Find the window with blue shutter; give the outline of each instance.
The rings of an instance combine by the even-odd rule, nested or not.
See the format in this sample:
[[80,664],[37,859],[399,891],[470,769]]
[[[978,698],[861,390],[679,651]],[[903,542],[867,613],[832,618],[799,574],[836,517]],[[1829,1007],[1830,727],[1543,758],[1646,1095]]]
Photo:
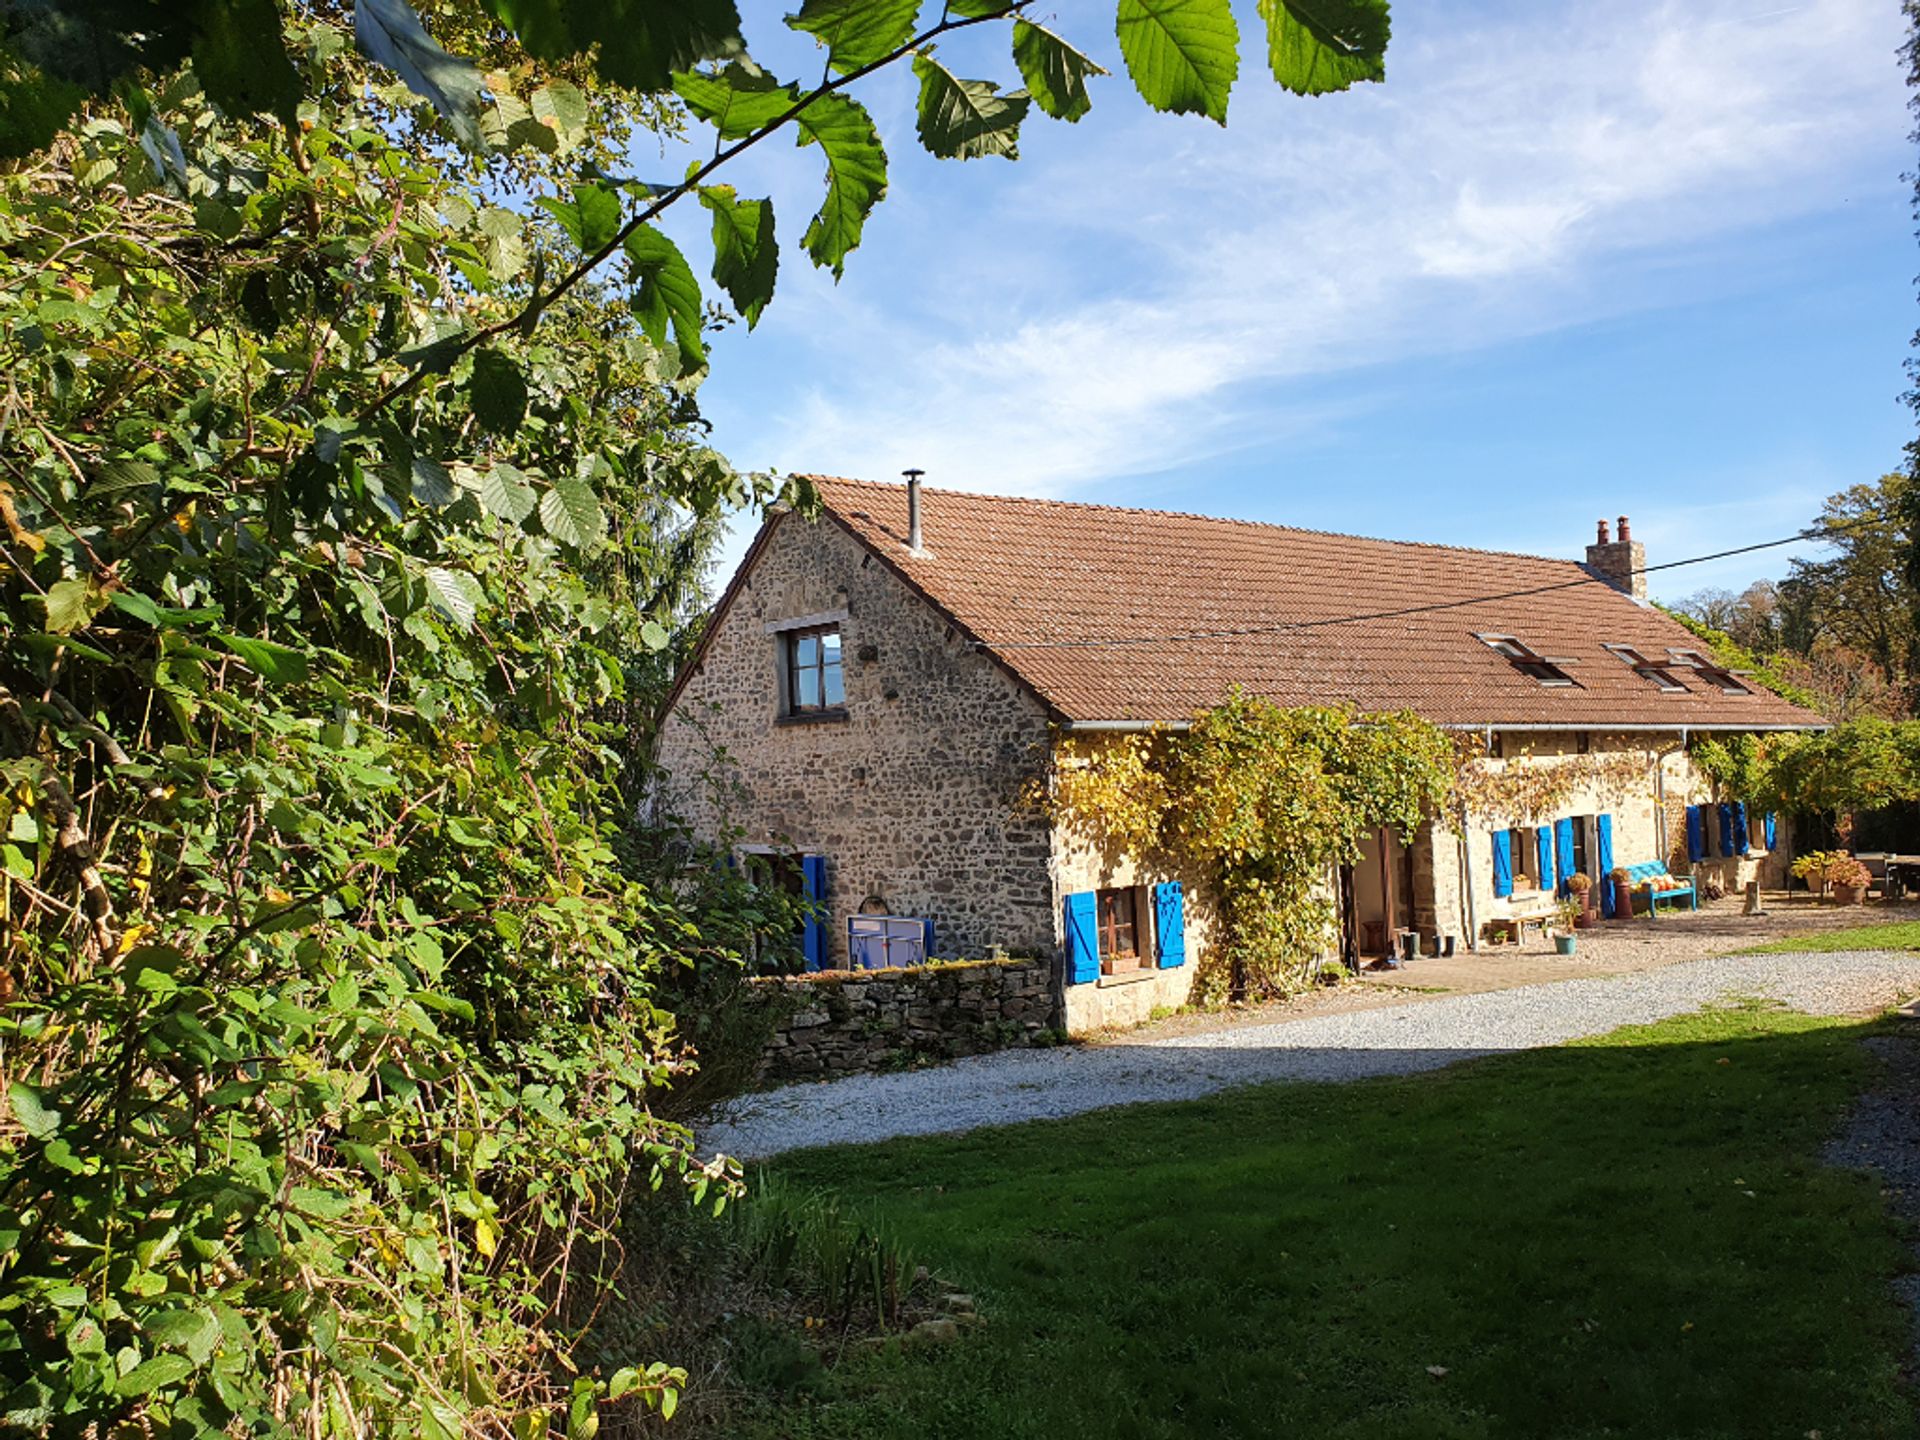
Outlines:
[[1554,837],[1552,829],[1546,826],[1541,826],[1535,831],[1538,866],[1536,873],[1536,883],[1538,888],[1543,889],[1549,888],[1554,871]]
[[1763,834],[1766,848],[1770,851],[1776,849],[1777,837],[1777,815],[1773,812],[1767,812],[1763,818]]
[[825,904],[827,893],[826,857],[819,855],[802,855],[801,860],[804,895],[810,904],[803,930],[803,951],[806,969],[813,972],[822,969],[827,965],[827,941]]
[[1510,897],[1514,888],[1509,830],[1501,829],[1492,832],[1493,884],[1495,897]]
[[1735,853],[1742,856],[1750,854],[1751,848],[1747,807],[1745,801],[1737,801],[1733,803],[1732,820],[1732,833]]
[[1737,853],[1734,831],[1734,806],[1728,802],[1723,802],[1717,806],[1718,834],[1718,847],[1719,855],[1724,858],[1731,857]]
[[1703,860],[1706,855],[1704,820],[1701,806],[1691,805],[1686,808],[1686,843],[1689,862],[1697,863]]
[[1571,894],[1566,884],[1574,872],[1576,853],[1573,818],[1569,817],[1556,820],[1554,828],[1557,852],[1556,868],[1553,872],[1556,893],[1563,897]]
[[1160,968],[1173,968],[1183,965],[1186,959],[1183,895],[1181,882],[1167,882],[1155,886],[1153,890],[1157,963]]
[[1611,873],[1614,868],[1612,815],[1601,814],[1596,817],[1596,861],[1600,876],[1599,880],[1601,913],[1606,918],[1613,918],[1616,913],[1616,901]]
[[1098,979],[1100,971],[1097,931],[1097,896],[1095,892],[1082,892],[1066,896],[1064,907],[1067,959],[1066,976],[1068,983],[1088,983]]
[[934,922],[930,919],[923,919],[921,923],[923,940],[922,955],[923,959],[931,960],[935,953],[934,945],[935,935]]

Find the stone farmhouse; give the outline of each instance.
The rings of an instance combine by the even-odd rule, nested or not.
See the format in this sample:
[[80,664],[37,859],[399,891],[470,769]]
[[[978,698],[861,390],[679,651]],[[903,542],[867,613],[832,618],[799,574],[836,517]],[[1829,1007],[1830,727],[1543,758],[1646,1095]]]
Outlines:
[[810,969],[1004,953],[1054,957],[1069,1031],[1127,1022],[1186,1000],[1215,925],[1204,886],[1147,856],[1103,853],[1030,803],[1068,736],[1080,747],[1114,734],[1182,724],[1238,687],[1281,703],[1408,709],[1477,738],[1491,768],[1570,766],[1556,813],[1432,822],[1413,835],[1374,834],[1361,861],[1337,877],[1347,960],[1385,953],[1408,930],[1432,945],[1479,944],[1502,920],[1541,912],[1570,875],[1659,860],[1702,884],[1784,883],[1785,827],[1718,802],[1686,751],[1694,735],[1819,727],[1821,719],[1716,664],[1691,633],[1645,601],[1643,546],[1603,521],[1584,563],[1179,514],[820,478],[821,515],[776,512],[756,537],[667,703],[657,745],[668,802],[706,838],[818,903],[802,942]]

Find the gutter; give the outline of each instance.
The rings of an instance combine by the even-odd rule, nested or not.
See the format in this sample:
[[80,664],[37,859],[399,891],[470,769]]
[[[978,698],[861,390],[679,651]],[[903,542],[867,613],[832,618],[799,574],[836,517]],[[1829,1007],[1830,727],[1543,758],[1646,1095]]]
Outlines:
[[1596,734],[1681,734],[1714,732],[1735,733],[1799,733],[1831,730],[1831,722],[1822,721],[1810,724],[1695,723],[1642,724],[1576,723],[1513,723],[1509,724],[1453,723],[1438,725],[1441,730],[1494,733],[1569,733],[1584,732]]

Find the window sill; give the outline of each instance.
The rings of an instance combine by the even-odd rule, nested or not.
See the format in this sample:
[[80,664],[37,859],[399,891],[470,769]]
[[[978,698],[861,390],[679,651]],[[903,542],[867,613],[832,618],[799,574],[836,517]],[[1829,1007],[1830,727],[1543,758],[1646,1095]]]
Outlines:
[[1100,975],[1096,981],[1096,988],[1104,988],[1139,983],[1153,978],[1158,972],[1157,968],[1143,967],[1138,969]]
[[845,707],[777,715],[774,722],[776,726],[799,726],[820,724],[843,723],[849,720],[849,714]]

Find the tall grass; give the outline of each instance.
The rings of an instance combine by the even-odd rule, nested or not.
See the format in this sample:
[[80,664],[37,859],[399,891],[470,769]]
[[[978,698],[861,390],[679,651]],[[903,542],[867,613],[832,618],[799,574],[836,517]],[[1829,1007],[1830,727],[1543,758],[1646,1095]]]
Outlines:
[[762,1174],[750,1182],[748,1195],[727,1210],[726,1217],[745,1277],[769,1291],[791,1293],[817,1310],[821,1317],[841,1327],[868,1320],[884,1330],[899,1325],[902,1295],[910,1286],[916,1267],[906,1249],[888,1227],[836,1194],[798,1187]]

